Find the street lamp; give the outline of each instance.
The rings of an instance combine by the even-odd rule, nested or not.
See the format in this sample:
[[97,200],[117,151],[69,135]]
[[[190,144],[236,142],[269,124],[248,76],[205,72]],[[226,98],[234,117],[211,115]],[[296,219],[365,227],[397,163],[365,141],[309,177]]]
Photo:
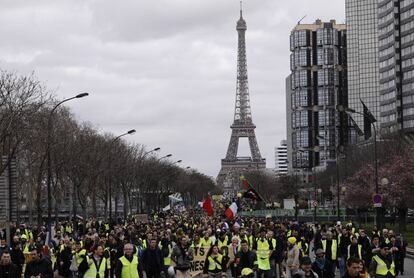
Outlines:
[[144,155],[141,157],[144,158],[149,154],[153,152],[159,151],[161,148],[159,147],[157,147],[153,149],[149,151],[148,150],[145,154],[144,152]]
[[50,112],[48,119],[47,142],[46,150],[47,156],[47,189],[48,211],[48,225],[49,241],[50,243],[51,235],[51,209],[52,211],[51,202],[51,184],[52,176],[51,153],[51,144],[52,138],[53,120],[52,122],[53,115],[57,108],[64,103],[74,99],[81,98],[85,97],[89,95],[88,93],[82,93],[73,97],[65,99],[55,105]]
[[173,163],[172,164],[172,165],[177,164],[182,162],[182,160],[179,160]]
[[159,161],[163,159],[168,158],[172,156],[172,154],[168,154],[158,159],[157,161]]
[[[112,190],[111,179],[109,179],[108,197],[109,201],[109,224],[111,224],[112,220]],[[113,144],[122,137],[128,135],[132,135],[136,133],[136,129],[132,129],[116,137],[111,141],[110,146],[111,148],[112,144]],[[111,167],[111,159],[109,159],[109,170]]]

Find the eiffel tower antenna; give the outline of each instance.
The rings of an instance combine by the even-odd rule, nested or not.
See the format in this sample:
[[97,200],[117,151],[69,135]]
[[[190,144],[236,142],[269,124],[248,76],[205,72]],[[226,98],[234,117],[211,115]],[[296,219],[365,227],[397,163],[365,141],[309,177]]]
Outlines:
[[[234,120],[231,126],[232,133],[227,151],[226,156],[221,162],[221,169],[217,178],[218,185],[223,187],[225,192],[234,192],[239,189],[240,182],[239,178],[245,171],[264,169],[266,165],[265,159],[263,159],[260,153],[255,133],[256,126],[253,124],[250,103],[247,66],[245,34],[248,26],[242,16],[242,2],[240,2],[240,17],[237,22],[236,29],[238,33],[237,75],[236,97],[235,104]],[[239,142],[240,138],[248,138],[251,156],[249,157],[238,157]]]
[[243,2],[241,0],[240,3],[240,18],[242,18]]

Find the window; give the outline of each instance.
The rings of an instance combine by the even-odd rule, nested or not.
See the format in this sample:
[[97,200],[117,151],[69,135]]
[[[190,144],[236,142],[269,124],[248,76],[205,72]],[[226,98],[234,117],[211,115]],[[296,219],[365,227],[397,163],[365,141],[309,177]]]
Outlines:
[[338,45],[338,31],[332,28],[322,28],[317,30],[317,45]]
[[328,47],[324,47],[322,48],[318,48],[317,53],[317,64],[320,65],[329,65],[338,64],[338,53],[336,49],[337,48]]
[[318,70],[318,86],[329,86],[338,85],[338,75],[333,68],[328,68],[330,69],[322,69]]
[[330,106],[335,105],[335,90],[332,88],[319,88],[318,91],[318,105],[325,106]]

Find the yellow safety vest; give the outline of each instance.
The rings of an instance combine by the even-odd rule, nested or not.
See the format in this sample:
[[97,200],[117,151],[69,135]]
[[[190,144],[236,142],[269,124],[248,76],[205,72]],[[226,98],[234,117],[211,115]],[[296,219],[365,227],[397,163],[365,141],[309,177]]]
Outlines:
[[261,239],[257,239],[257,256],[258,268],[261,270],[270,270],[270,258],[269,260],[270,254],[270,247],[268,242],[266,238],[263,242]]
[[240,242],[241,244],[241,240],[245,240],[247,241],[249,246],[252,247],[253,240],[253,236],[252,235],[248,236],[246,235],[242,238],[241,236],[240,238]]
[[[172,250],[171,244],[168,244],[168,251],[169,251],[167,256],[165,257],[164,258],[164,265],[166,266],[170,266],[172,262],[171,258]],[[158,245],[161,250],[162,247],[161,242],[159,242],[159,245]]]
[[203,248],[208,251],[212,244],[212,240],[209,238],[206,240],[204,237],[200,239],[200,247]]
[[121,274],[121,278],[139,278],[138,267],[138,260],[137,256],[133,256],[133,257],[132,261],[130,261],[124,256],[119,259],[122,264],[123,265]]
[[86,250],[85,249],[81,249],[79,252],[75,252],[75,257],[78,268],[79,266],[85,258],[86,254]]
[[83,277],[86,278],[104,278],[105,274],[106,266],[107,265],[106,258],[104,257],[102,257],[100,262],[99,269],[96,268],[95,261],[91,258],[87,257],[87,261],[89,264],[89,260],[93,260],[92,264],[90,265],[88,270],[85,273]]
[[227,246],[228,238],[227,236],[226,236],[223,242],[219,239],[218,240],[218,244],[217,244],[220,251],[222,249],[220,248]]
[[208,267],[208,271],[222,270],[222,266],[221,265],[223,256],[220,254],[216,257],[215,258],[216,260],[211,256],[208,257],[209,266]]
[[147,247],[147,243],[146,239],[141,239],[141,245],[143,249],[146,249]]
[[66,232],[70,234],[71,234],[73,230],[72,231],[72,226],[71,225],[67,225],[66,228]]
[[302,254],[302,256],[303,256],[307,255],[308,251],[308,245],[305,241],[304,246],[304,250],[302,247],[302,241],[299,241],[297,244],[297,245],[300,250]]
[[388,273],[388,272],[395,276],[395,265],[393,260],[391,266],[390,264],[390,269],[388,269],[386,263],[377,255],[372,258],[377,262],[376,274],[379,275],[380,275],[385,277]]
[[33,233],[27,229],[26,228],[24,232],[27,238],[27,240],[33,239]]
[[[362,245],[358,244],[358,253],[359,259],[362,259]],[[348,258],[352,257],[350,255],[350,251],[351,245],[348,245]]]
[[30,252],[30,244],[25,244],[23,249],[23,253],[25,254],[29,254]]
[[[337,241],[333,239],[332,241],[331,250],[332,260],[336,260],[337,256]],[[326,240],[322,240],[323,248],[324,252],[326,252],[326,248],[327,242]]]

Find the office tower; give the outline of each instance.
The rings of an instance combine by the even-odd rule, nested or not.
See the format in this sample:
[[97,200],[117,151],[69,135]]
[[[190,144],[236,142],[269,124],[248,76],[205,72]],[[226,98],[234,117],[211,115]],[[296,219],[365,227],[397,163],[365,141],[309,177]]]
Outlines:
[[[380,116],[379,101],[380,103],[378,49],[378,0],[345,0],[346,10],[347,40],[347,59],[348,81],[348,97],[349,107],[355,110],[359,113],[363,113],[363,109],[361,99],[365,103],[375,118],[379,120]],[[354,113],[352,116],[360,128],[363,128],[363,115]]]
[[276,174],[279,175],[286,175],[288,172],[288,167],[287,148],[287,142],[286,140],[282,140],[279,147],[275,147],[275,166]]
[[380,107],[380,121],[381,133],[385,134],[394,134],[398,132],[405,135],[412,134],[414,130],[414,0],[383,0],[378,2],[378,28],[379,50],[380,94],[381,98]]
[[292,152],[292,158],[288,158],[292,165],[294,171],[311,172],[316,167],[326,167],[330,163],[335,162],[337,149],[347,143],[347,118],[344,113],[339,113],[336,109],[337,104],[347,107],[346,35],[346,24],[338,24],[333,20],[326,22],[318,20],[312,24],[298,24],[292,31],[290,37],[291,63],[291,81],[290,88],[287,92],[291,98],[291,128],[290,141]]

